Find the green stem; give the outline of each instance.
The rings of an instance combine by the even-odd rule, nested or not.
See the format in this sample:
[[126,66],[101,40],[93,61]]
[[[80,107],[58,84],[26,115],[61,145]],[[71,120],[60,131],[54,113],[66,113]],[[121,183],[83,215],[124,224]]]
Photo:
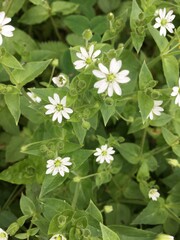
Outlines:
[[72,202],[72,208],[75,209],[77,202],[79,194],[79,189],[80,185],[78,182],[76,185],[74,196]]
[[153,60],[148,63],[147,64],[150,69],[158,62],[161,60],[161,55],[158,56],[153,59]]
[[50,17],[51,22],[54,29],[56,35],[59,41],[61,41],[61,37],[58,30],[57,26],[53,18],[54,17]]
[[140,156],[142,156],[144,148],[145,141],[147,132],[146,127],[143,132],[141,143],[140,148],[141,146],[140,152]]
[[10,195],[6,202],[4,204],[2,208],[2,210],[6,209],[7,207],[11,205],[11,204],[14,200],[22,191],[24,187],[25,186],[21,187],[18,191],[19,186],[18,184]]
[[82,180],[93,177],[98,175],[100,173],[93,173],[95,174],[86,175],[88,176],[80,177],[81,181]]
[[49,87],[51,83],[53,75],[54,75],[54,73],[56,66],[53,66],[52,70],[49,81],[48,86]]
[[13,0],[9,0],[7,6],[5,10],[6,14],[7,16],[8,14],[8,12],[11,7]]

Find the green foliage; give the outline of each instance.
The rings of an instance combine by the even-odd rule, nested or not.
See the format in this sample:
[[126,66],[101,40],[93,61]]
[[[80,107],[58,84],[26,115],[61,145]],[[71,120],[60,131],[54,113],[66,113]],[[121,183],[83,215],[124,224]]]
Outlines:
[[[2,39],[0,50],[0,182],[0,227],[13,239],[54,239],[54,235],[58,234],[69,240],[159,240],[163,236],[179,239],[180,210],[180,144],[180,96],[179,75],[180,37],[178,24],[180,19],[179,0],[172,1],[144,0],[123,1],[117,0],[21,0],[0,1],[0,7],[10,19],[5,18],[0,30]],[[163,19],[162,14],[156,10],[166,8],[167,17]],[[7,23],[15,28],[14,32],[5,27]],[[169,10],[173,10],[174,20]],[[161,26],[157,29],[157,20]],[[168,28],[165,21],[169,22]],[[171,32],[172,23],[174,27]]]

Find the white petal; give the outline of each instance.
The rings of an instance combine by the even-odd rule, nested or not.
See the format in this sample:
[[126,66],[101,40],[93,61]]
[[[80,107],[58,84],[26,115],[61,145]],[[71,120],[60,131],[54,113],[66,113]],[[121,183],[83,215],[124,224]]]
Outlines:
[[173,29],[176,27],[171,23],[167,23],[166,25],[166,29],[171,33],[173,33]]
[[94,88],[99,88],[105,85],[106,83],[108,85],[107,81],[104,79],[102,80],[101,80],[97,82],[94,84]]
[[93,53],[92,58],[93,59],[100,55],[101,54],[101,50],[97,50]]
[[61,103],[60,98],[58,94],[54,93],[54,99],[56,102],[56,104],[60,104]]
[[5,17],[1,24],[4,25],[10,22],[11,20],[11,18]]
[[44,113],[47,115],[48,115],[53,113],[57,110],[51,109],[50,109]]
[[158,17],[154,19],[156,20],[155,21],[160,24],[161,20],[161,19],[162,18]]
[[62,110],[62,114],[65,119],[70,119],[70,117],[68,113],[66,111]]
[[113,83],[113,88],[116,94],[120,96],[121,94],[122,96],[122,91],[118,83],[116,82]]
[[66,96],[64,96],[61,101],[60,103],[64,106],[66,106]]
[[84,67],[88,65],[82,60],[78,60],[74,62],[75,68],[77,70],[84,68]]
[[98,70],[94,70],[92,71],[95,76],[99,78],[106,78],[106,75],[102,72]]
[[62,121],[62,114],[59,114],[58,117],[58,122],[61,123]]
[[153,27],[156,28],[162,27],[161,26],[161,24],[157,23],[155,23]]
[[12,37],[13,36],[13,32],[11,32],[15,30],[15,28],[9,25],[5,25],[7,26],[3,26],[1,32],[1,34],[7,37]]
[[73,110],[70,108],[64,108],[64,109],[66,112],[71,114],[72,112],[73,114]]
[[108,87],[108,96],[111,97],[113,96],[113,84],[111,82]]
[[89,56],[85,48],[81,47],[80,46],[80,50],[82,54],[85,58],[88,58]]
[[161,25],[160,32],[161,37],[162,36],[166,36],[166,28],[162,26]]
[[99,63],[98,66],[101,72],[106,73],[104,74],[109,74],[109,70],[106,68],[108,67],[106,67],[101,63]]
[[5,17],[5,12],[0,12],[0,23],[1,25]]
[[76,56],[81,59],[85,61],[86,59],[82,54],[78,52],[77,54],[76,52]]
[[113,58],[110,63],[110,73],[114,73],[114,74],[118,73],[122,65],[122,61],[121,60],[117,61],[115,60],[117,59]]
[[89,57],[91,57],[94,51],[94,45],[91,45],[89,49]]
[[55,121],[59,116],[60,114],[61,116],[61,113],[56,111],[53,115],[52,120],[53,121]]

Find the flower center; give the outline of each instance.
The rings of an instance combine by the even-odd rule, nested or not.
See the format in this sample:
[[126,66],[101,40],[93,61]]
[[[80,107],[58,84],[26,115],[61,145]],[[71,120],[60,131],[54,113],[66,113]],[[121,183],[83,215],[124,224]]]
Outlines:
[[64,77],[60,77],[59,80],[60,84],[63,84],[65,80],[65,78]]
[[167,24],[167,19],[162,19],[161,21],[161,25],[164,26]]
[[6,238],[6,236],[7,238],[6,233],[1,232],[0,234],[0,238]]
[[103,150],[101,154],[102,156],[106,156],[107,155],[107,151],[105,150]]
[[59,112],[63,110],[64,108],[65,107],[61,104],[57,104],[56,106],[56,110]]
[[54,164],[56,168],[57,167],[61,166],[61,160],[57,159],[59,160],[56,160]]
[[111,73],[107,75],[107,81],[109,82],[113,82],[115,77],[116,76],[112,73]]
[[87,63],[85,64],[89,64],[88,65],[92,63],[92,59],[91,58],[87,58],[85,62]]

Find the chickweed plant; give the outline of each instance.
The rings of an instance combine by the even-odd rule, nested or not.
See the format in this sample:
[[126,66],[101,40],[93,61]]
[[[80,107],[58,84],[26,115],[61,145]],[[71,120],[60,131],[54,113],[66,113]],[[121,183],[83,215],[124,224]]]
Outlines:
[[0,0],[0,176],[0,240],[14,239],[43,240],[180,240],[180,102],[180,0],[53,0]]

